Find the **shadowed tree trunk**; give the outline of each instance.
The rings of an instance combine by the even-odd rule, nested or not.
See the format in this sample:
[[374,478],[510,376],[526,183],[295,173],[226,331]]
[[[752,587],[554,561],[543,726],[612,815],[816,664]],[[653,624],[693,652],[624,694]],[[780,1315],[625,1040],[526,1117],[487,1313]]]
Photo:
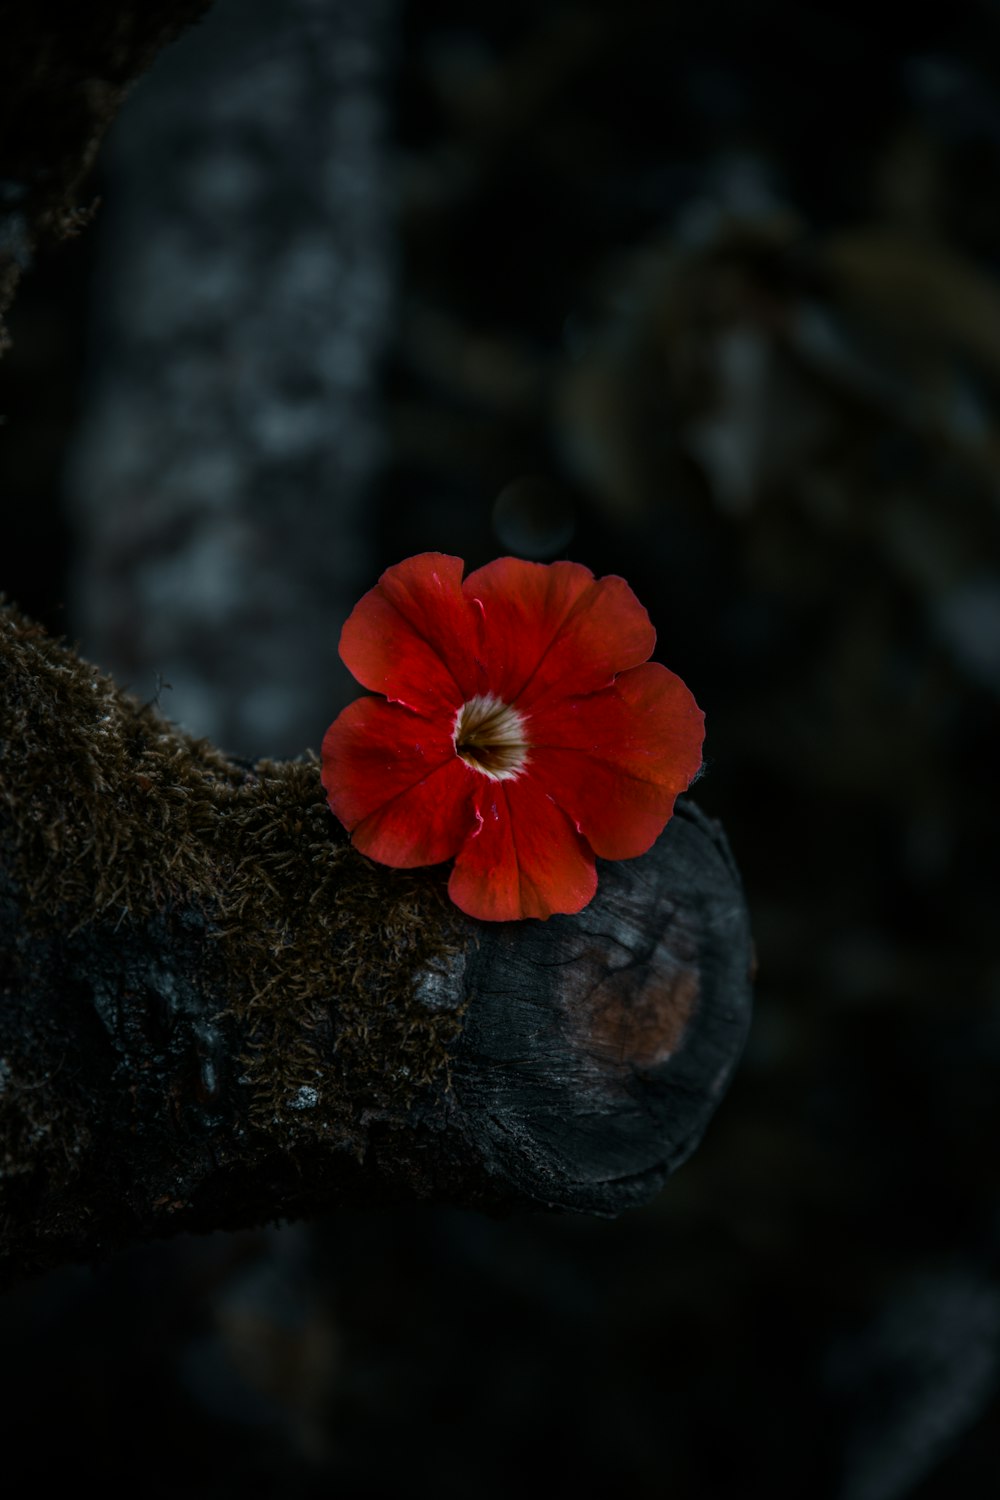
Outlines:
[[423,1198],[491,1209],[544,1207],[612,1214],[648,1198],[696,1145],[737,1061],[749,1020],[750,935],[740,884],[720,829],[684,802],[654,849],[640,860],[600,865],[599,895],[581,915],[495,926],[468,920],[448,903],[443,870],[392,872],[353,852],[326,806],[316,761],[238,763],[180,733],[10,609],[0,610],[0,1241],[10,1274],[87,1256],[141,1236],[253,1224],[348,1204]]
[[396,323],[396,240],[389,131],[396,0],[218,0],[204,20],[167,52],[133,92],[102,156],[101,238],[92,289],[90,362],[63,486],[76,537],[69,615],[87,653],[144,697],[155,667],[172,686],[171,717],[241,755],[294,756],[323,731],[316,719],[316,682],[329,684],[331,717],[355,692],[336,650],[340,624],[381,568],[375,483],[387,445],[380,371]]
[[11,3],[0,5],[0,350],[5,340],[3,318],[22,271],[29,265],[36,245],[73,235],[87,214],[86,180],[102,138],[134,81],[150,66],[158,52],[205,12],[210,0],[100,0],[80,7]]

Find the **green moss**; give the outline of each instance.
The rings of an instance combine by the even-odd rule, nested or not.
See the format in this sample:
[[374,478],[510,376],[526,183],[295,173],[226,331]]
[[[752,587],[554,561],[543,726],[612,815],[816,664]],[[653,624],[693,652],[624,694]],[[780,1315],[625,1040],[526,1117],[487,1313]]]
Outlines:
[[400,872],[376,866],[351,848],[327,807],[316,758],[246,767],[177,730],[10,608],[0,608],[0,865],[22,911],[25,942],[143,929],[188,954],[193,947],[199,1003],[214,1023],[230,1027],[250,1099],[249,1122],[290,1144],[318,1138],[361,1152],[365,1117],[400,1117],[417,1100],[446,1093],[449,1048],[462,1024],[459,1012],[425,1004],[414,981],[459,949],[458,925],[441,870]]

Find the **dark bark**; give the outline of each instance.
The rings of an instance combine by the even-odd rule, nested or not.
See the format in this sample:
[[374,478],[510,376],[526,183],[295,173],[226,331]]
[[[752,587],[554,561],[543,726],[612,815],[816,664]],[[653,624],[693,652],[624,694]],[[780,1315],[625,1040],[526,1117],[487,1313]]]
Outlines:
[[85,182],[103,136],[134,80],[150,66],[158,52],[207,9],[210,0],[100,0],[78,7],[10,0],[0,7],[0,349],[4,340],[3,317],[23,269],[28,265],[36,245],[73,234],[86,216]]
[[393,872],[353,852],[327,809],[315,759],[246,766],[184,736],[10,610],[0,610],[0,1239],[11,1274],[97,1253],[140,1236],[245,1225],[352,1204],[420,1197],[495,1210],[529,1206],[611,1214],[647,1199],[696,1145],[739,1057],[750,1014],[750,936],[740,883],[720,828],[684,802],[653,850],[638,860],[601,865],[598,896],[580,916],[500,925],[471,922],[448,904],[443,870]]

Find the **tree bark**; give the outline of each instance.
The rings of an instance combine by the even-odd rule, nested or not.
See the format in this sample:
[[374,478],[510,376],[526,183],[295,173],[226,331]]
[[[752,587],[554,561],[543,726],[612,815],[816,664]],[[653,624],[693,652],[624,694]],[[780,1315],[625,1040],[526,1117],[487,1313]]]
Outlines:
[[62,492],[74,532],[70,615],[90,654],[119,678],[146,686],[154,662],[173,686],[171,712],[190,727],[240,755],[293,757],[318,734],[315,682],[328,682],[343,706],[356,691],[337,654],[338,625],[381,569],[373,488],[386,459],[388,434],[380,383],[391,331],[399,324],[389,92],[398,16],[395,0],[223,0],[141,80],[102,156],[102,231],[90,309],[90,359]]
[[390,871],[355,853],[327,808],[315,761],[240,763],[176,730],[10,608],[0,609],[0,1249],[8,1276],[98,1254],[134,1239],[181,1230],[232,1228],[354,1204],[423,1198],[498,1211],[531,1206],[611,1215],[648,1199],[696,1146],[736,1064],[749,1025],[751,942],[740,882],[720,828],[685,800],[652,851],[639,860],[601,864],[598,896],[579,916],[497,925],[468,920],[447,902],[445,870]]

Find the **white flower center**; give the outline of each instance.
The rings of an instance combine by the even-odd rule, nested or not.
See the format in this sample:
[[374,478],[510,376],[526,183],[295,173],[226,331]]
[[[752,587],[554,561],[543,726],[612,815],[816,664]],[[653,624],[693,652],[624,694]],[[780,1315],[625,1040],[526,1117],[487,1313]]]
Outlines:
[[475,696],[466,702],[458,712],[455,719],[454,740],[456,752],[470,767],[493,779],[500,780],[517,778],[528,761],[528,743],[525,733],[525,717],[491,693]]

